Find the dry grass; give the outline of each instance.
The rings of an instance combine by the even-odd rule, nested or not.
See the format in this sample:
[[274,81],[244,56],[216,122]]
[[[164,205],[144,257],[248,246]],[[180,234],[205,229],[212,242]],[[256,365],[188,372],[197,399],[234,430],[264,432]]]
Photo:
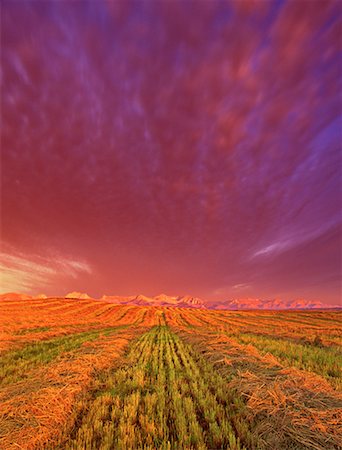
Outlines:
[[329,391],[324,391],[325,385],[324,381],[313,374],[306,375],[295,369],[286,369],[279,372],[278,376],[272,377],[262,376],[248,371],[240,372],[229,385],[237,389],[247,400],[247,405],[252,413],[257,424],[255,431],[264,439],[267,448],[290,448],[295,445],[301,444],[306,448],[321,450],[328,448],[338,448],[342,434],[341,424],[342,420],[342,396],[337,397]]
[[244,422],[245,405],[236,401],[234,391],[228,390],[224,379],[218,375],[210,364],[196,354],[190,346],[185,344],[164,325],[153,328],[132,345],[124,364],[116,370],[104,374],[98,381],[94,395],[84,409],[79,426],[62,448],[79,449],[152,449],[156,448],[198,450],[228,448],[232,450],[241,450],[246,448],[243,444],[254,447],[258,444],[256,438],[252,436]]
[[[17,367],[13,362],[9,372],[0,372],[13,378],[0,381],[0,449],[25,449],[56,448],[68,434],[75,436],[80,425],[80,417],[93,399],[94,388],[102,390],[98,383],[105,374],[125,361],[124,351],[132,340],[154,326],[170,329],[188,343],[184,346],[176,336],[169,338],[154,353],[152,340],[148,338],[153,375],[148,370],[145,374],[151,391],[145,399],[144,385],[141,385],[141,397],[146,404],[141,411],[140,426],[147,429],[139,436],[148,448],[159,448],[153,438],[144,439],[156,432],[157,417],[151,422],[145,414],[145,406],[160,409],[154,389],[163,397],[162,379],[169,394],[168,402],[181,410],[183,414],[175,412],[173,419],[183,434],[183,446],[173,448],[184,448],[188,438],[185,429],[192,430],[192,439],[201,443],[201,449],[210,448],[209,442],[220,442],[219,433],[214,426],[194,419],[184,424],[179,416],[204,408],[206,398],[213,402],[219,391],[235,392],[234,404],[239,405],[239,415],[231,418],[235,435],[251,449],[258,448],[268,450],[297,449],[331,450],[340,448],[342,415],[341,377],[336,367],[341,354],[341,314],[337,312],[281,312],[259,311],[249,312],[215,311],[152,307],[120,306],[100,301],[84,300],[42,299],[26,301],[6,301],[0,303],[0,349],[3,363],[10,364],[8,356],[20,357]],[[175,428],[172,422],[163,423],[165,448],[170,448],[167,436],[173,436]],[[136,346],[136,360],[149,365],[147,348]],[[175,392],[168,387],[162,372],[167,367],[167,375],[179,380]],[[130,379],[120,381],[124,393],[130,384]],[[103,448],[116,448],[110,438]],[[201,375],[205,371],[208,385],[203,386]],[[213,436],[210,440],[205,434],[211,425]],[[135,400],[124,395],[123,405]],[[198,381],[192,381],[192,369],[198,374]],[[106,394],[103,400],[109,404],[114,400]],[[131,443],[138,434],[130,430]],[[114,436],[119,431],[107,424]],[[225,425],[228,436],[231,431],[228,421]],[[132,377],[139,376],[132,365]],[[199,385],[204,389],[201,395],[196,390]]]
[[114,334],[83,345],[78,352],[64,354],[56,361],[46,366],[41,367],[31,373],[27,380],[10,385],[1,391],[0,398],[0,428],[1,432],[0,441],[0,448],[11,449],[19,448],[32,449],[42,448],[49,443],[53,443],[59,437],[61,425],[68,423],[71,425],[82,405],[82,394],[85,394],[91,385],[93,376],[96,371],[102,371],[111,367],[123,352],[134,333],[130,331],[118,335]]
[[148,308],[132,306],[119,306],[100,301],[87,300],[49,299],[47,300],[13,301],[1,301],[0,306],[0,353],[15,348],[20,348],[29,343],[36,342],[70,334],[113,326],[153,326],[158,324],[157,308]]
[[216,366],[218,371],[228,377],[228,385],[238,393],[245,401],[250,413],[250,419],[255,425],[254,432],[264,441],[264,448],[269,450],[280,449],[302,448],[322,450],[327,449],[338,449],[342,438],[342,395],[334,389],[328,381],[314,373],[291,367],[284,367],[279,360],[270,354],[262,355],[253,345],[241,345],[234,339],[225,335],[215,334],[199,334],[198,330],[192,332],[181,330],[182,336]]

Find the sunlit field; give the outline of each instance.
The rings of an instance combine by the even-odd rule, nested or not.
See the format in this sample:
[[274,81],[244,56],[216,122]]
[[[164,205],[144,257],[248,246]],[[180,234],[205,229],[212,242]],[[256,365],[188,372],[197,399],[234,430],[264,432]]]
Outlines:
[[0,347],[1,353],[0,376],[0,449],[7,449],[202,449],[339,449],[342,441],[341,313],[336,311],[245,311],[221,311],[160,307],[119,306],[101,301],[57,299],[5,300],[0,303]]

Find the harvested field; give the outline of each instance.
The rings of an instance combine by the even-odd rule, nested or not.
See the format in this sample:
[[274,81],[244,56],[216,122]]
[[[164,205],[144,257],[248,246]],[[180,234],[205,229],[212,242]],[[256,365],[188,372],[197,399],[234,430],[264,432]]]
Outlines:
[[191,449],[339,449],[342,440],[341,349],[341,314],[337,312],[312,311],[292,312],[249,311],[244,312],[158,307],[119,306],[103,301],[59,299],[2,301],[0,305],[0,348],[1,352],[0,379],[0,449],[13,449]]

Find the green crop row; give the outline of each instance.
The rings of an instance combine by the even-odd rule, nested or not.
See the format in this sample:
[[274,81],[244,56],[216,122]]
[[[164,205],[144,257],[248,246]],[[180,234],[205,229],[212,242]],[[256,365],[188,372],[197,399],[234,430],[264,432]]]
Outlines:
[[0,387],[23,380],[27,377],[30,370],[36,367],[45,365],[53,360],[63,353],[77,350],[83,343],[92,341],[99,337],[100,332],[105,335],[119,329],[119,327],[109,327],[103,329],[77,333],[47,340],[43,341],[39,341],[29,344],[18,350],[9,351],[0,357]]
[[334,346],[321,348],[317,346],[308,345],[294,342],[289,340],[273,338],[262,335],[258,335],[250,333],[242,333],[234,335],[240,343],[253,345],[263,354],[270,353],[278,358],[287,364],[306,370],[311,371],[320,375],[329,381],[336,387],[341,387],[341,377],[342,357],[340,349]]
[[246,420],[246,408],[241,399],[233,392],[228,390],[226,381],[200,356],[188,345],[183,342],[165,326],[159,326],[152,329],[131,345],[126,364],[113,371],[99,374],[95,383],[94,396],[84,406],[84,412],[77,429],[64,447],[74,450],[99,449],[103,450],[154,449],[226,449],[237,450],[247,448],[259,448],[257,439],[251,432]]
[[14,335],[24,335],[32,333],[39,333],[47,331],[51,329],[51,327],[47,326],[41,326],[43,327],[29,328],[21,329],[14,333]]

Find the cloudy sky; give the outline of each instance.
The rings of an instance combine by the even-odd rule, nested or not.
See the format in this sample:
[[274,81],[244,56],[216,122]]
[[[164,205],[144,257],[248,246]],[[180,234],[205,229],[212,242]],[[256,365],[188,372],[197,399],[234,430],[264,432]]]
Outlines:
[[193,294],[209,300],[251,297],[317,300],[338,305],[340,297],[341,257],[341,29],[342,7],[340,1],[248,1],[165,0],[133,1],[49,1],[3,0],[1,4],[2,114],[2,191],[1,248],[2,292],[15,291],[61,295],[75,289],[97,297],[103,294]]

